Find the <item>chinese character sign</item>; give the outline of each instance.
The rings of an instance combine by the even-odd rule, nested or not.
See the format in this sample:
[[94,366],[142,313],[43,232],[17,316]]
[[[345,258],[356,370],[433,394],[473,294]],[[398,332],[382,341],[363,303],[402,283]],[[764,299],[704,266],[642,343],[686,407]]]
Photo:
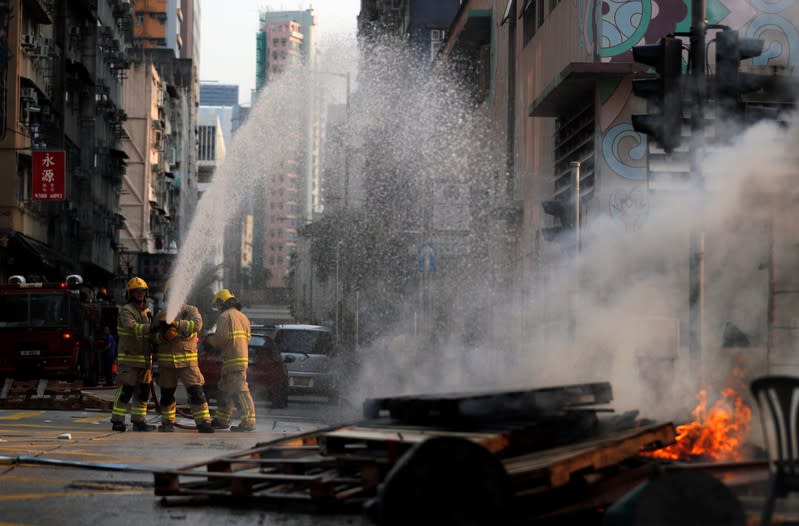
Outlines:
[[32,151],[32,200],[65,200],[65,151]]

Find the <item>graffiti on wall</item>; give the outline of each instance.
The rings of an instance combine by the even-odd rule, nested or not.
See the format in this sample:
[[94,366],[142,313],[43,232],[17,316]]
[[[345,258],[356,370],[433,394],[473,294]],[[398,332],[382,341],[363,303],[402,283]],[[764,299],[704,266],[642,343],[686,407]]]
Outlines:
[[[580,37],[585,49],[602,62],[632,62],[632,46],[654,43],[669,32],[690,30],[691,0],[580,0]],[[610,215],[627,226],[639,225],[649,207],[638,204],[647,200],[645,190],[647,138],[633,130],[630,121],[630,105],[632,92],[629,81],[607,81],[601,86],[599,119],[604,170],[616,175],[623,184],[609,184],[607,196]],[[757,38],[765,40],[764,53],[752,61],[756,65],[794,65],[799,63],[799,14],[796,9],[799,0],[707,0],[707,24],[720,24],[739,30],[744,37]],[[635,220],[624,219],[631,214],[635,216]],[[640,192],[630,193],[640,186]],[[711,31],[708,36],[710,42],[713,36]]]

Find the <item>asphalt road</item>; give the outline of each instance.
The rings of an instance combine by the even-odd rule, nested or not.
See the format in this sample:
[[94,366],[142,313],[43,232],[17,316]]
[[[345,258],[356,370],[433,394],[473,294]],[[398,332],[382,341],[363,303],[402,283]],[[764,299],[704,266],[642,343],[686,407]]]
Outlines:
[[[203,463],[221,455],[250,448],[262,442],[356,419],[359,411],[352,407],[336,408],[320,400],[292,398],[287,409],[272,410],[260,403],[257,408],[258,418],[257,431],[252,433],[218,432],[214,434],[199,434],[192,430],[177,429],[175,433],[117,433],[110,430],[110,412],[80,411],[0,410],[0,526],[15,525],[88,524],[118,525],[159,524],[216,524],[347,525],[371,524],[362,515],[321,515],[298,511],[278,511],[232,507],[219,505],[166,502],[154,495],[152,469],[178,468],[196,462]],[[89,469],[104,464],[120,464],[114,469]],[[80,463],[83,467],[51,464],[58,461]],[[19,457],[36,457],[34,462],[20,462]],[[152,414],[150,422],[157,422],[158,417]]]

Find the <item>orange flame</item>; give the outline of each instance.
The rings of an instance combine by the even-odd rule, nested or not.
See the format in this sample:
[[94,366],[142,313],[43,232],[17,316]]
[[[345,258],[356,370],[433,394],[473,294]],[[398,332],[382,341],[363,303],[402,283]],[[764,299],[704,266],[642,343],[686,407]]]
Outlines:
[[646,453],[645,456],[676,460],[683,460],[693,457],[704,457],[717,461],[739,461],[743,459],[741,451],[751,423],[751,410],[733,388],[725,388],[721,397],[708,411],[707,390],[699,391],[699,403],[693,411],[694,421],[687,424],[676,426],[677,435],[675,443],[665,448]]

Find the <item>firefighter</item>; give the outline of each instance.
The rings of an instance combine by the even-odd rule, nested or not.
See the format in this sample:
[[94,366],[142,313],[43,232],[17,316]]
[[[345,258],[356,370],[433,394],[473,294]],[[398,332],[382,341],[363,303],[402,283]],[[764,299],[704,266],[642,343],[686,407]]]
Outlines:
[[116,392],[111,419],[113,431],[126,431],[125,414],[130,402],[132,430],[137,431],[153,431],[155,426],[147,424],[146,417],[152,381],[151,314],[147,304],[148,285],[142,278],[133,277],[126,283],[126,304],[120,309],[117,328],[118,340],[118,372],[117,381],[119,386]]
[[[161,425],[158,431],[165,432],[174,432],[176,416],[176,400],[175,396],[178,380],[182,382],[188,394],[191,411],[199,433],[213,433],[214,429],[211,425],[210,413],[203,389],[204,379],[198,364],[198,352],[197,348],[198,334],[203,325],[201,314],[195,305],[182,304],[175,320],[167,323],[165,309],[160,310],[157,318],[158,330],[155,334],[159,371],[158,381],[160,388]],[[164,300],[166,304],[171,283],[168,279],[164,289]]]
[[[217,429],[227,429],[229,426],[231,431],[247,432],[255,430],[256,418],[254,402],[248,387],[247,379],[248,359],[248,344],[251,337],[250,320],[240,311],[241,305],[228,289],[222,289],[212,296],[212,308],[221,312],[217,321],[216,332],[207,336],[204,342],[207,346],[221,351],[221,357],[223,362],[219,388],[218,402],[212,426]],[[241,421],[239,425],[230,427],[234,404],[240,411]]]

